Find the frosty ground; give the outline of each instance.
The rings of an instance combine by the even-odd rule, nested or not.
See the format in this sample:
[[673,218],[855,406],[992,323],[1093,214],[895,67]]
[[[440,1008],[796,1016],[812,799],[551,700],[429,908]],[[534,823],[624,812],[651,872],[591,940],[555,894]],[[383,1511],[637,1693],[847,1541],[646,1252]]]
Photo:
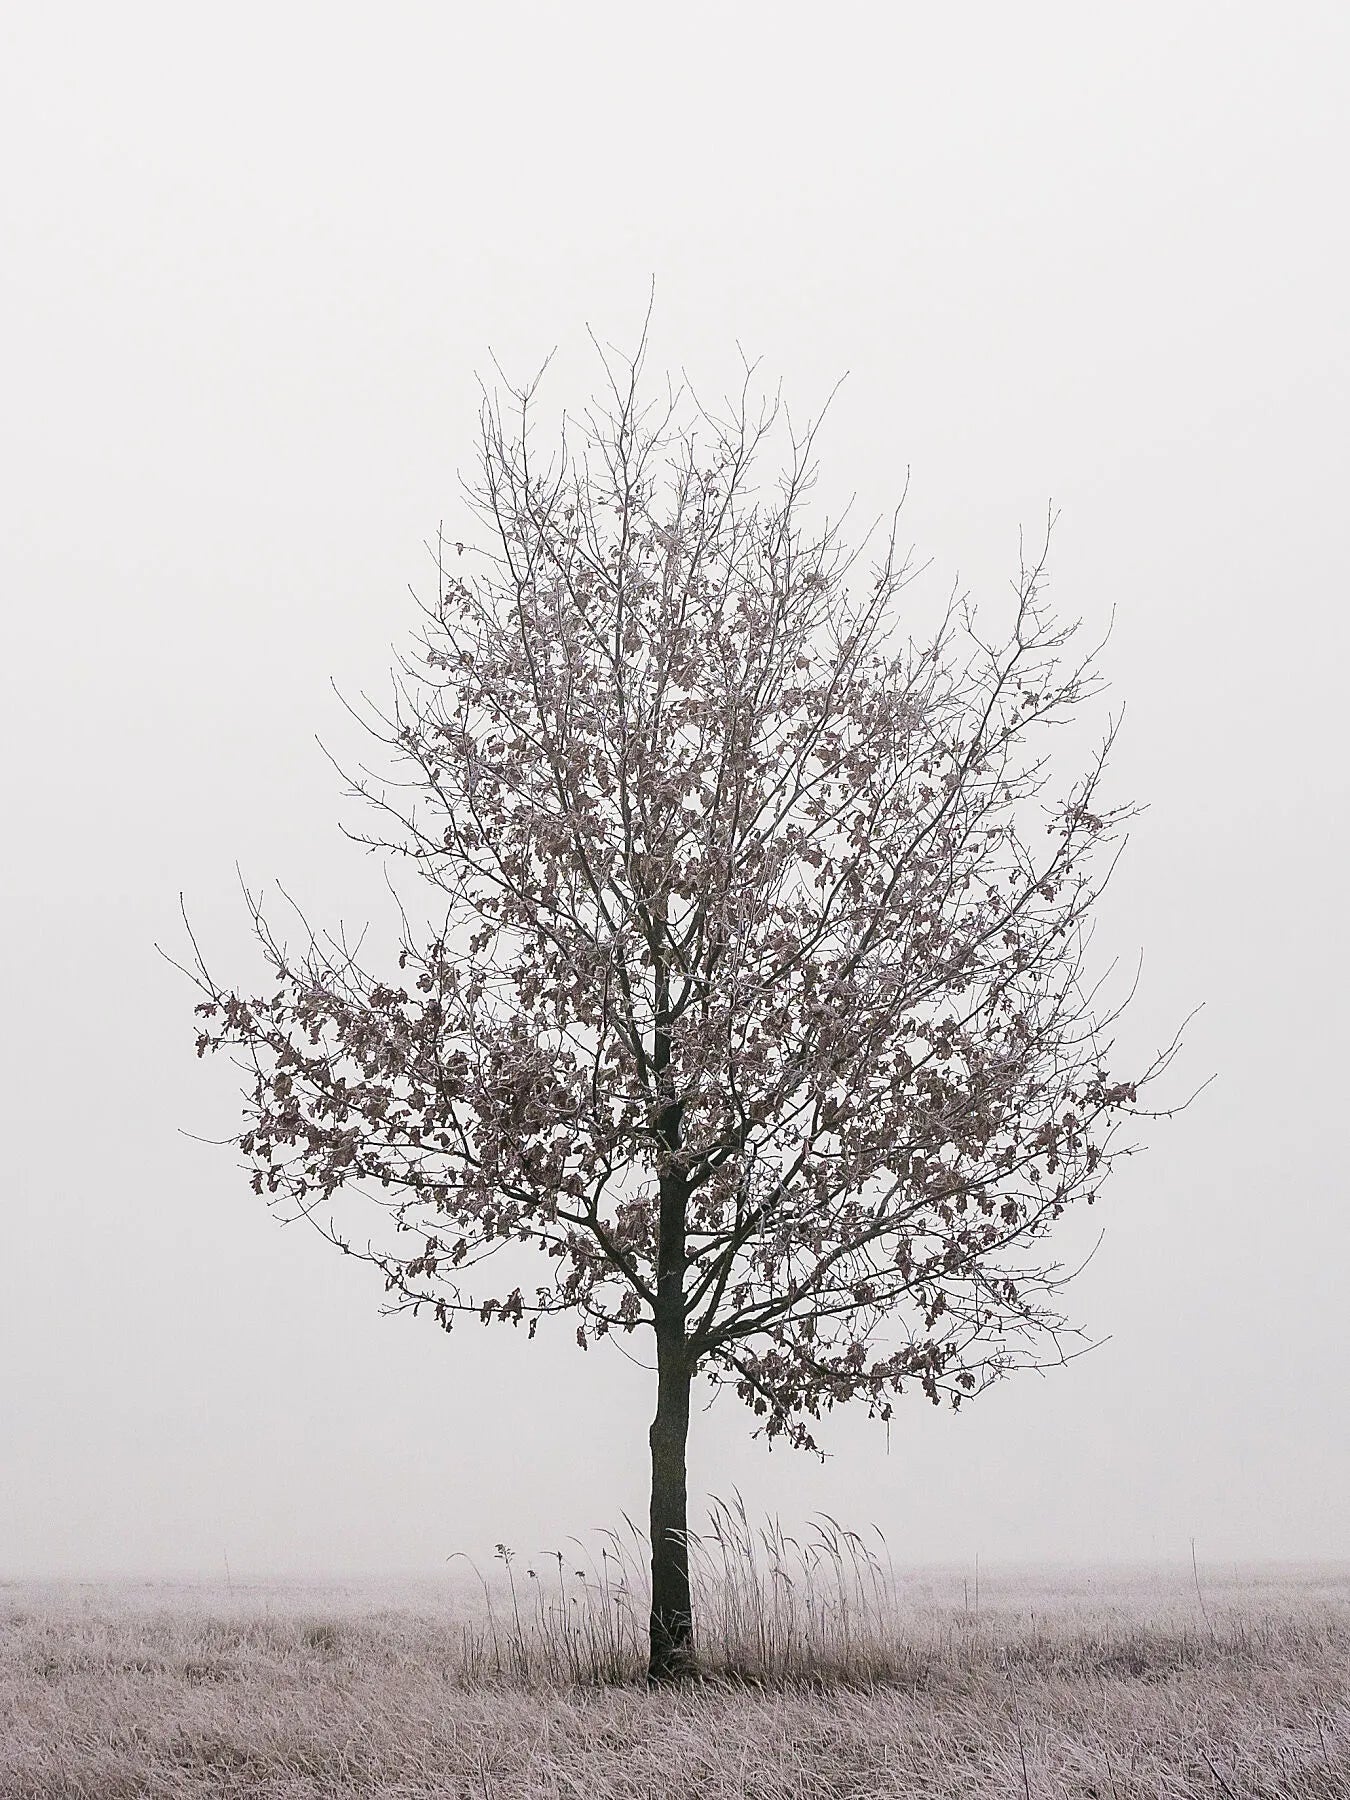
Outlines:
[[933,1800],[1128,1800],[1198,1796],[1344,1799],[1350,1792],[1350,1566],[981,1572],[977,1607],[970,1571],[891,1572],[864,1585],[826,1565],[812,1583],[786,1567],[709,1595],[702,1644],[710,1678],[663,1692],[640,1684],[641,1608],[618,1561],[553,1554],[424,1581],[0,1584],[0,1795],[85,1797],[248,1795],[302,1800],[361,1795],[522,1800],[526,1796],[787,1800],[791,1797],[933,1796]]

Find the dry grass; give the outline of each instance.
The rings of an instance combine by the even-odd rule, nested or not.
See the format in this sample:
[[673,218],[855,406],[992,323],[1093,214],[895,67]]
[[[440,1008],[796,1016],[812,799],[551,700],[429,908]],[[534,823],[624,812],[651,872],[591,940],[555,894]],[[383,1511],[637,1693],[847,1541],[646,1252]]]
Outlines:
[[116,1797],[367,1795],[512,1800],[526,1796],[786,1800],[802,1797],[932,1796],[934,1800],[1181,1800],[1185,1797],[1345,1800],[1350,1794],[1350,1570],[1206,1573],[1198,1595],[1189,1566],[1170,1574],[982,1575],[978,1615],[968,1578],[952,1574],[896,1575],[828,1520],[805,1546],[727,1514],[698,1550],[706,1679],[682,1691],[649,1693],[639,1684],[641,1593],[632,1543],[608,1536],[598,1557],[499,1558],[493,1580],[394,1586],[222,1588],[0,1584],[0,1796]]

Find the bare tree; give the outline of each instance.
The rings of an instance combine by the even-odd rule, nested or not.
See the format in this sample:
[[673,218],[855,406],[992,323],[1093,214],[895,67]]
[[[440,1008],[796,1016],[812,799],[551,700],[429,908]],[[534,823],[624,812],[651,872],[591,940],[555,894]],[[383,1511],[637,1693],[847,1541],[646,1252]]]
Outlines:
[[[644,1328],[654,1333],[657,1398],[651,1432],[651,1679],[670,1679],[693,1666],[685,1459],[693,1378],[731,1384],[770,1434],[811,1450],[821,1409],[856,1398],[883,1420],[906,1387],[955,1405],[1015,1369],[1060,1359],[1062,1268],[1039,1246],[1068,1206],[1097,1197],[1141,1088],[1173,1054],[1126,1080],[1107,1070],[1110,1023],[1084,977],[1085,925],[1128,811],[1098,799],[1113,728],[1076,776],[1061,779],[1046,736],[1100,690],[1100,678],[1044,603],[1045,552],[1020,569],[1006,625],[991,638],[959,598],[921,644],[906,634],[901,597],[915,572],[890,537],[865,575],[829,526],[807,530],[813,435],[788,435],[783,474],[761,493],[752,474],[781,413],[740,396],[721,417],[673,391],[654,409],[639,399],[640,357],[605,357],[608,392],[544,464],[532,454],[533,387],[484,404],[478,476],[467,489],[479,546],[438,542],[438,592],[385,710],[365,717],[405,778],[347,777],[383,823],[360,842],[406,856],[443,899],[420,936],[405,916],[397,967],[381,979],[329,938],[292,955],[250,900],[274,992],[263,999],[218,984],[197,954],[199,1053],[234,1047],[253,1080],[240,1144],[256,1191],[299,1206],[342,1249],[375,1262],[396,1307],[528,1324],[573,1311],[578,1343]],[[388,1243],[357,1249],[329,1205],[347,1187],[388,1215]],[[488,1258],[540,1252],[538,1285],[477,1284]]]

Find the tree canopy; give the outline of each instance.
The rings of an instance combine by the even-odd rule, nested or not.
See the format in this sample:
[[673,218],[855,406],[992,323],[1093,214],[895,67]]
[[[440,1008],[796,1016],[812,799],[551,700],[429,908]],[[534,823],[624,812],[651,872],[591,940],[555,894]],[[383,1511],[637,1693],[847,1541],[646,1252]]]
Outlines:
[[[920,639],[906,599],[917,572],[891,525],[869,567],[813,516],[814,439],[745,394],[719,414],[674,391],[648,405],[639,364],[607,359],[608,390],[543,460],[535,453],[534,387],[486,402],[465,527],[436,541],[437,587],[386,708],[365,715],[400,777],[350,779],[377,822],[360,840],[416,867],[436,908],[376,970],[314,933],[293,953],[250,902],[271,979],[266,996],[217,983],[199,956],[199,1053],[231,1047],[250,1072],[243,1149],[257,1191],[306,1211],[343,1249],[374,1261],[396,1306],[535,1329],[552,1315],[573,1314],[578,1344],[650,1328],[675,1412],[681,1518],[689,1380],[732,1385],[771,1436],[813,1449],[821,1411],[855,1398],[884,1420],[907,1388],[955,1405],[1015,1369],[1057,1355],[1063,1273],[1045,1240],[1070,1204],[1096,1200],[1141,1092],[1173,1053],[1130,1075],[1111,1068],[1110,1026],[1086,968],[1087,926],[1131,810],[1103,797],[1113,724],[1078,768],[1066,771],[1053,732],[1101,692],[1093,656],[1047,604],[1045,547],[1023,559],[996,623],[955,595]],[[362,1247],[328,1210],[339,1189],[359,1190],[386,1226]],[[781,434],[788,447],[763,487],[758,472]]]

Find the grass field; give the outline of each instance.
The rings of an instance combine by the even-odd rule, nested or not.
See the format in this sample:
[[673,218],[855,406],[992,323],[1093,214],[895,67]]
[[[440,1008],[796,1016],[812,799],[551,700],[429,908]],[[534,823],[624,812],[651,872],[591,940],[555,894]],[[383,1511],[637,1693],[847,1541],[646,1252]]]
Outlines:
[[786,1539],[761,1539],[758,1563],[716,1545],[701,1563],[705,1679],[680,1690],[648,1692],[640,1683],[641,1598],[617,1538],[594,1561],[569,1555],[494,1561],[488,1572],[414,1583],[173,1585],[0,1583],[0,1796],[26,1796],[387,1796],[391,1799],[680,1796],[701,1800],[930,1796],[944,1800],[1150,1800],[1156,1796],[1350,1798],[1350,1568],[981,1573],[977,1612],[970,1572],[885,1573],[846,1535],[815,1562]]

